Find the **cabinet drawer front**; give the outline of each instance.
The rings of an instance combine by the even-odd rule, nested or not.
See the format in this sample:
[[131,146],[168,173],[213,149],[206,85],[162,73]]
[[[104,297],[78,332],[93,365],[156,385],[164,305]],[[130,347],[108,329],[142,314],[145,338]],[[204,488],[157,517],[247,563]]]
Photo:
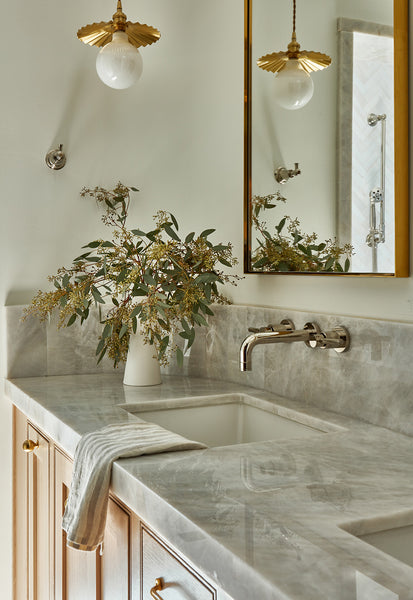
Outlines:
[[[159,597],[163,600],[216,600],[216,591],[179,556],[151,531],[145,526],[141,524],[141,600],[150,600],[154,597]],[[162,590],[157,591],[158,596],[150,596],[158,578],[162,578]]]

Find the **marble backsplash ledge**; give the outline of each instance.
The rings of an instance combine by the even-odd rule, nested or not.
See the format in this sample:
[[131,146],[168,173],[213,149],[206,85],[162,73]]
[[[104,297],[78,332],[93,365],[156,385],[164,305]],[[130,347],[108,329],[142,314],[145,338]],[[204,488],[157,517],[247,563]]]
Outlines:
[[[214,317],[209,317],[209,328],[197,328],[196,340],[190,351],[186,352],[183,370],[178,368],[173,358],[165,373],[205,377],[247,385],[365,421],[413,436],[413,324],[346,317],[320,315],[298,311],[232,305],[214,307]],[[42,323],[33,318],[21,321],[24,306],[10,306],[6,308],[8,368],[6,375],[10,378],[37,376],[113,372],[112,362],[106,358],[97,366],[95,351],[99,334],[98,312],[81,326],[77,324],[58,330],[54,321]],[[239,367],[239,350],[241,342],[248,334],[248,327],[261,327],[270,323],[277,323],[286,318],[292,319],[297,329],[301,329],[307,322],[316,321],[324,331],[341,324],[350,331],[351,345],[349,352],[338,354],[333,350],[309,349],[304,343],[272,344],[256,347],[252,353],[252,372],[242,373]]]

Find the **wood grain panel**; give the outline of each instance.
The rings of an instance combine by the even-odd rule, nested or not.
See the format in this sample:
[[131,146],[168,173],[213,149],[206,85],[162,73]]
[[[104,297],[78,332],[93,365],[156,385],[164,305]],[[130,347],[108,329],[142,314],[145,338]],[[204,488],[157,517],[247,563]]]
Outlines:
[[163,600],[216,600],[216,590],[198,573],[148,528],[142,524],[141,529],[141,600],[151,599],[150,591],[153,587],[157,578],[162,578],[164,582],[164,589],[158,593]]
[[28,596],[28,519],[27,509],[28,507],[27,488],[27,458],[22,449],[23,442],[27,437],[27,419],[20,411],[13,407],[13,600],[27,600]]

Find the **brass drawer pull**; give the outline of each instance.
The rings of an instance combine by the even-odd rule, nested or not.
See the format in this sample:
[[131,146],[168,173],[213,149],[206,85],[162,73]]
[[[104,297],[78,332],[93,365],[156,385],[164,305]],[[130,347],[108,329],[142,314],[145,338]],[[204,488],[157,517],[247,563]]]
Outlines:
[[164,583],[162,578],[157,578],[155,582],[155,586],[150,590],[150,593],[151,597],[157,600],[163,600],[161,596],[157,593],[160,591],[165,588],[164,587]]
[[39,443],[37,442],[35,442],[29,439],[28,439],[24,441],[22,445],[23,450],[27,453],[30,453],[37,449],[39,447]]

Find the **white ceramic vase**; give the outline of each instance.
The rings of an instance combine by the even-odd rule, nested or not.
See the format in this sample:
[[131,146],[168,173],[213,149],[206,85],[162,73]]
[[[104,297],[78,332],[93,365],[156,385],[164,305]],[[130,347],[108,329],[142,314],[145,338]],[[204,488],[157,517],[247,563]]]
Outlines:
[[151,386],[161,384],[161,377],[159,361],[155,355],[156,351],[154,346],[149,344],[145,344],[142,336],[139,331],[130,335],[129,346],[123,381],[124,385],[131,386]]

